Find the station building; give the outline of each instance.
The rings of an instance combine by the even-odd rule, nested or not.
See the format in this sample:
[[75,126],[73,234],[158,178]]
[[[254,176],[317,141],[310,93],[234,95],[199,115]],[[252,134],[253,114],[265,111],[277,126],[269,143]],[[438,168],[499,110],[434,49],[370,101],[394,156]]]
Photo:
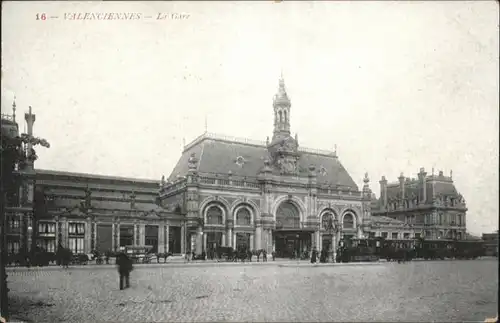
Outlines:
[[[264,249],[285,257],[313,249],[328,249],[331,244],[337,245],[342,238],[363,238],[381,236],[389,238],[411,239],[420,235],[462,237],[465,231],[465,202],[454,187],[451,177],[426,175],[422,168],[418,180],[401,178],[397,184],[388,184],[383,177],[381,183],[381,196],[378,200],[370,190],[368,174],[364,177],[361,191],[340,161],[336,151],[324,151],[301,147],[297,135],[291,135],[291,102],[285,88],[284,80],[280,78],[277,92],[273,99],[274,128],[272,136],[261,142],[218,135],[206,132],[184,147],[180,158],[168,177],[160,180],[148,180],[36,169],[34,163],[36,156],[31,144],[25,145],[25,153],[30,157],[25,164],[12,166],[20,184],[9,189],[6,205],[8,253],[14,253],[39,245],[49,251],[55,251],[58,246],[69,247],[74,253],[88,253],[92,250],[118,250],[120,246],[152,246],[154,251],[181,254],[192,251],[199,253],[222,246],[237,248]],[[2,133],[19,134],[14,115],[9,117],[2,115]],[[30,110],[25,116],[29,136],[33,136],[34,115]]]

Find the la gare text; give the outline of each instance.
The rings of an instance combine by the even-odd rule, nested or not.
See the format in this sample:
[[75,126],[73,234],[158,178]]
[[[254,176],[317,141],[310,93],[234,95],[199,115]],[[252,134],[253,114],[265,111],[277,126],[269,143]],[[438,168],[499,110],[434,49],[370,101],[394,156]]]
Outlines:
[[189,18],[191,14],[181,13],[159,13],[155,15],[146,15],[142,13],[64,13],[64,20],[139,20],[143,19],[166,20],[185,20]]

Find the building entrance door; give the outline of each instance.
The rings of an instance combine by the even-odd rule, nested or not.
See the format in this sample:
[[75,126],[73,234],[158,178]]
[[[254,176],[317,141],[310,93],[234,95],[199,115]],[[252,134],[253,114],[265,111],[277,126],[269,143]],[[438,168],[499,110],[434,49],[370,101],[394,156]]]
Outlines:
[[208,232],[207,235],[207,246],[205,246],[208,254],[216,251],[222,244],[222,233],[220,232]]
[[276,231],[274,237],[275,235],[275,249],[277,257],[286,258],[299,258],[307,251],[311,251],[311,232],[293,231]]

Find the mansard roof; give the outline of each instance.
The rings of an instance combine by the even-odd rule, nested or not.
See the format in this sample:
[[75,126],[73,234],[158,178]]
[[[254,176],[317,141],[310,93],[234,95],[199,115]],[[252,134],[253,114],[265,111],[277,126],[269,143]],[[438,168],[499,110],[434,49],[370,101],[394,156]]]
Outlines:
[[[209,133],[205,133],[186,146],[178,162],[169,177],[168,181],[174,181],[179,177],[185,176],[188,171],[189,158],[193,152],[198,160],[197,169],[198,173],[226,174],[230,173],[235,176],[256,177],[264,166],[264,161],[271,158],[265,142],[259,142],[246,139],[234,138]],[[351,187],[352,191],[357,191],[358,187],[340,161],[334,152],[316,150],[299,147],[300,156],[298,167],[300,176],[309,176],[309,165],[315,165],[317,174],[317,184],[325,185]],[[280,174],[276,169],[275,174]]]
[[[426,201],[432,201],[433,196],[459,197],[459,193],[457,190],[451,177],[445,176],[441,173],[438,175],[434,175],[426,176],[425,182],[426,182]],[[405,198],[418,197],[419,195],[419,182],[415,179],[408,179],[404,181],[405,191]],[[400,186],[399,182],[394,182],[392,183],[388,183],[387,188],[387,197],[388,201],[400,199],[401,195]]]

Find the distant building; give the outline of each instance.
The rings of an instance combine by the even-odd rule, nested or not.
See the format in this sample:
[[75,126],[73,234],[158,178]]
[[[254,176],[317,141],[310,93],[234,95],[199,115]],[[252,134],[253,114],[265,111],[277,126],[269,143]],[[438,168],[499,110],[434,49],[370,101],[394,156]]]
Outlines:
[[498,237],[499,239],[499,231],[497,230],[496,232],[492,233],[483,233],[482,238],[483,242],[484,240],[485,254],[488,256],[498,256],[499,242]]
[[372,198],[372,216],[371,235],[402,239],[406,237],[415,238],[421,237],[429,239],[451,239],[466,240],[466,213],[467,209],[465,200],[455,187],[451,171],[449,176],[445,176],[441,170],[436,176],[433,171],[429,176],[422,167],[416,178],[408,178],[401,174],[397,182],[388,183],[384,175],[380,181],[380,199]]

